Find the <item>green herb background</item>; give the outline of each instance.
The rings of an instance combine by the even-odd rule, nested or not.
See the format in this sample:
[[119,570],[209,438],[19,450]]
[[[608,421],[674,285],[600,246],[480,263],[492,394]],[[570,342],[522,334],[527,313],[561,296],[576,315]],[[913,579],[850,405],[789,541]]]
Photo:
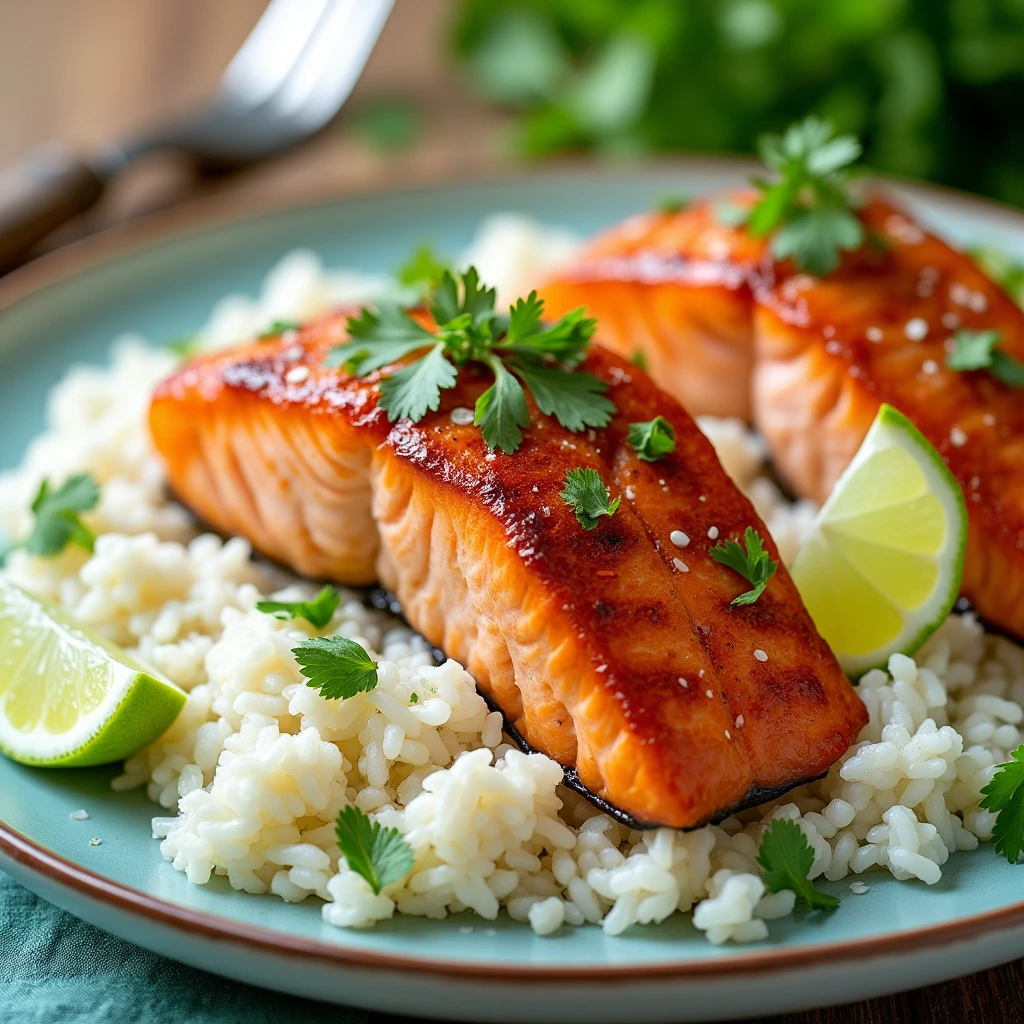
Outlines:
[[865,143],[865,161],[877,169],[926,178],[1024,205],[1024,136],[1020,112],[1024,107],[1024,0],[456,0],[452,45],[469,80],[484,97],[515,112],[510,145],[527,158],[581,149],[619,155],[685,150],[750,152],[759,133],[777,131],[811,111],[832,120],[838,130],[857,134]]

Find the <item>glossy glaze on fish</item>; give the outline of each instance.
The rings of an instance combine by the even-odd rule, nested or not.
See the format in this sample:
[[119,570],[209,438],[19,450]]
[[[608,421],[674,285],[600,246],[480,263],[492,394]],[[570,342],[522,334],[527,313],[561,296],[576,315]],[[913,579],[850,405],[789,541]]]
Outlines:
[[[627,363],[595,346],[584,367],[606,381],[620,412],[606,430],[572,434],[533,408],[523,446],[512,456],[487,451],[477,428],[452,421],[453,408],[471,408],[487,382],[466,368],[435,414],[391,424],[377,407],[376,374],[360,381],[322,364],[329,347],[344,340],[345,318],[338,315],[302,330],[298,342],[262,342],[191,364],[159,388],[151,408],[151,428],[173,488],[200,516],[226,532],[246,534],[260,550],[308,575],[356,585],[376,579],[397,595],[410,622],[431,642],[465,664],[530,744],[578,771],[585,786],[642,822],[688,827],[720,816],[731,808],[821,774],[846,750],[865,719],[865,709],[817,633],[782,567],[756,605],[732,608],[728,602],[748,586],[735,572],[711,560],[709,532],[737,538],[748,525],[768,534],[683,409]],[[594,467],[622,503],[616,514],[585,532],[560,496],[567,468]],[[628,423],[664,414],[677,431],[677,452],[656,463],[644,463],[626,443]],[[681,549],[669,540],[673,530],[685,531],[691,542]]]
[[[623,352],[639,347],[650,355],[652,377],[685,402],[696,391],[690,410],[741,415],[735,379],[718,395],[711,360],[718,351],[709,337],[732,349],[745,322],[749,347],[736,355],[737,366],[747,359],[746,384],[751,420],[767,439],[777,470],[799,494],[823,501],[858,448],[882,402],[890,403],[909,417],[937,449],[964,490],[970,517],[963,591],[988,621],[1024,637],[1024,390],[1013,389],[984,371],[956,372],[944,364],[957,328],[1001,331],[1003,352],[1024,361],[1024,313],[966,257],[924,230],[890,202],[876,196],[860,212],[870,243],[843,258],[840,268],[821,280],[799,272],[791,263],[770,260],[764,243],[741,238],[742,230],[717,225],[711,203],[702,203],[671,217],[657,215],[631,222],[587,248],[578,262],[542,291],[551,312],[590,302],[590,294],[621,295],[613,344]],[[666,315],[653,342],[649,324],[652,303],[668,307],[665,290],[676,292],[672,304],[688,312],[676,322]],[[692,330],[701,309],[706,312],[705,330]],[[727,285],[704,283],[715,275]]]

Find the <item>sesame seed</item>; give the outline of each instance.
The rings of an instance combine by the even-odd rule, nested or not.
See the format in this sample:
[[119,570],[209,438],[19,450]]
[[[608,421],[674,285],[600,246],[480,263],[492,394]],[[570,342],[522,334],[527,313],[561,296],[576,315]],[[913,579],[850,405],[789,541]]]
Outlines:
[[664,486],[666,484],[666,480],[662,478],[657,481],[660,486]]
[[876,326],[870,326],[866,329],[865,333],[867,340],[873,343],[877,343],[883,341],[883,333],[882,329]]
[[904,327],[904,333],[909,340],[917,342],[923,340],[927,335],[930,327],[924,319],[917,317],[908,321]]
[[713,690],[709,689],[707,690],[706,691],[706,695],[709,699],[714,697],[714,695]]
[[768,660],[768,656],[763,650],[759,649],[755,649],[754,654],[754,658],[761,662],[765,662]]
[[599,666],[594,670],[598,673],[605,673],[607,670],[607,664],[603,664]]
[[703,679],[705,674],[705,670],[701,669],[698,674],[699,678]]
[[305,366],[297,366],[288,371],[285,377],[286,382],[290,384],[299,384],[307,380],[310,375],[309,367]]
[[959,316],[956,312],[948,311],[942,315],[941,322],[943,327],[949,330],[954,330],[959,327],[961,321]]
[[625,489],[625,495],[629,501],[635,500],[635,492],[632,486],[627,485]]
[[87,820],[90,816],[87,811],[83,809],[79,809],[71,812],[69,815],[70,820],[78,821]]
[[712,540],[716,540],[719,536],[719,529],[715,526],[711,526],[707,532],[707,537]]
[[89,845],[93,847],[97,847],[97,846],[101,845],[102,840],[98,837],[95,837],[89,840]]
[[726,729],[725,728],[724,733],[724,734],[727,740],[731,740],[731,735],[730,730]]
[[688,688],[688,681],[683,677],[679,677],[678,680],[679,685],[684,688]]
[[456,407],[451,410],[449,417],[451,422],[457,425],[464,426],[472,424],[474,420],[474,411],[466,407]]
[[967,443],[968,437],[965,431],[960,427],[956,425],[950,431],[949,439],[952,445],[956,447],[962,447]]
[[960,282],[955,282],[950,285],[949,293],[951,300],[955,305],[967,306],[970,300],[971,293],[969,288]]
[[938,372],[939,368],[937,363],[935,360],[927,359],[922,364],[922,371],[926,374],[934,374]]
[[976,313],[982,313],[986,311],[988,304],[987,296],[980,292],[974,292],[970,294],[968,301],[969,308]]
[[700,495],[698,499],[701,503],[706,501],[706,496],[704,495]]
[[744,724],[745,720],[742,714],[736,717],[734,724],[737,729],[742,728]]
[[689,545],[690,539],[685,533],[679,530],[673,530],[670,534],[670,542],[677,547],[684,548]]
[[683,572],[688,572],[689,570],[688,565],[678,558],[673,558],[673,564],[678,571]]
[[851,893],[859,895],[866,894],[869,890],[869,886],[861,881],[852,882],[849,887]]

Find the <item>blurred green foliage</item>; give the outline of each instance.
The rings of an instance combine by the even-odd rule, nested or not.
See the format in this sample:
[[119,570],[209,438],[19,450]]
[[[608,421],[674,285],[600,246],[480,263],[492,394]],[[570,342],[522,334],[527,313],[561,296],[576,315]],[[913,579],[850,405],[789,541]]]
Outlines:
[[779,129],[813,111],[863,138],[867,163],[877,168],[936,180],[1024,205],[1024,0],[457,0],[454,47],[483,95],[515,110],[514,146],[527,157],[580,149],[619,153],[677,150],[749,151],[760,133]]

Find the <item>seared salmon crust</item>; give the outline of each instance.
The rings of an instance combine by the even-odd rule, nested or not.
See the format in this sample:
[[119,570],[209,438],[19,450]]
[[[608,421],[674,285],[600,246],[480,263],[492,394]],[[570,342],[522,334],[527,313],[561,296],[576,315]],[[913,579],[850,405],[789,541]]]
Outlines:
[[[883,198],[875,197],[859,211],[869,243],[844,257],[838,270],[820,280],[798,271],[790,261],[772,261],[766,243],[717,221],[714,202],[701,202],[677,214],[652,214],[628,221],[590,243],[576,261],[540,290],[552,315],[584,304],[599,320],[598,339],[623,353],[644,352],[657,383],[685,402],[690,412],[743,417],[754,423],[768,443],[776,469],[798,494],[823,502],[857,450],[883,401],[908,416],[938,451],[965,493],[969,524],[962,592],[989,623],[1024,638],[1024,390],[1007,385],[986,371],[959,372],[945,365],[958,329],[1000,332],[999,351],[1024,363],[1024,312],[966,256],[918,226],[910,216]],[[719,369],[724,359],[737,370],[725,385],[720,384]]]
[[[391,424],[377,405],[376,374],[361,380],[322,365],[329,348],[345,340],[345,316],[335,315],[302,329],[297,340],[260,342],[188,364],[156,391],[149,421],[172,487],[199,516],[224,532],[246,535],[257,549],[309,576],[355,585],[377,581],[396,594],[410,623],[432,643],[464,664],[526,742],[573,769],[591,791],[644,824],[693,827],[823,774],[848,747],[866,720],[866,710],[816,630],[781,564],[759,601],[743,608],[729,605],[747,582],[710,558],[711,536],[740,538],[748,525],[760,532],[773,559],[780,557],[764,526],[722,469],[711,446],[681,407],[634,367],[602,348],[592,348],[583,368],[604,380],[619,411],[607,429],[573,434],[532,406],[523,445],[513,456],[488,451],[478,430],[451,410],[472,407],[488,382],[466,367],[436,413]],[[567,468],[597,470],[622,507],[587,532],[560,495]],[[677,450],[658,462],[643,462],[626,442],[628,425],[663,415],[676,430]],[[690,542],[679,548],[669,537],[683,530]]]

